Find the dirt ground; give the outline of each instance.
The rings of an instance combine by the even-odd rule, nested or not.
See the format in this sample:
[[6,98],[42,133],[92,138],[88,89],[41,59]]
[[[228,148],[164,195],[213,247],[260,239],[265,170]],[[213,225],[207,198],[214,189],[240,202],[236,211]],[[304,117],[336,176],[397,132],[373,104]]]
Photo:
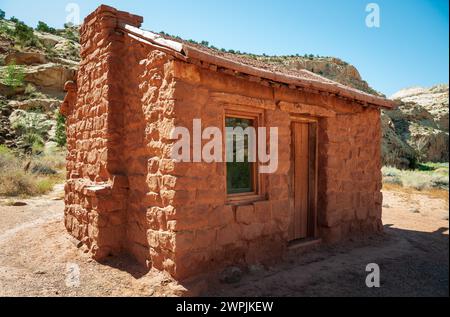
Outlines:
[[[320,246],[313,250],[301,253],[294,251],[280,263],[272,267],[252,266],[243,275],[240,281],[234,284],[219,284],[211,291],[202,295],[215,296],[448,296],[449,272],[448,201],[418,192],[413,193],[393,190],[384,191],[383,220],[386,229],[383,235],[368,237],[359,237],[336,246]],[[175,296],[184,294],[185,288],[162,273],[154,271],[145,272],[129,258],[111,258],[102,263],[91,260],[83,248],[77,248],[76,243],[66,234],[62,220],[63,216],[62,186],[58,185],[50,196],[14,201],[0,198],[0,296]],[[365,282],[367,273],[365,269],[368,263],[376,263],[380,266],[381,288],[367,288]],[[8,206],[15,201],[25,202],[26,206]]]

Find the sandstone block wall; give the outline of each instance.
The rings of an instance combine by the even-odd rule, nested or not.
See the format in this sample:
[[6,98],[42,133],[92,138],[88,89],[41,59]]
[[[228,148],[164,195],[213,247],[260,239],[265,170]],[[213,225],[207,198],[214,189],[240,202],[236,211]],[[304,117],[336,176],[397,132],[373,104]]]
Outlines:
[[363,111],[357,108],[355,113],[340,115],[322,121],[319,143],[320,158],[319,163],[319,179],[318,218],[321,237],[327,241],[338,241],[349,235],[380,231],[382,230],[381,216],[382,206],[382,196],[381,189],[382,183],[380,153],[381,130],[380,123],[380,111],[375,109],[368,109]]
[[[293,116],[311,116],[318,119],[319,164],[318,173],[318,236],[326,242],[337,242],[350,235],[381,230],[380,111],[334,96],[306,90],[299,91],[225,70],[197,61],[186,62],[124,34],[116,28],[122,20],[138,27],[143,19],[106,7],[101,7],[87,18],[81,30],[82,58],[74,92],[69,93],[64,104],[67,121],[68,150],[65,222],[68,231],[88,246],[97,259],[109,254],[128,253],[145,266],[167,271],[179,280],[219,270],[229,265],[243,265],[278,260],[285,254],[288,242],[288,229],[293,211],[291,124]],[[225,163],[196,163],[176,162],[169,157],[175,141],[169,136],[176,125],[188,128],[192,134],[192,119],[202,119],[202,126],[223,127],[225,112],[230,108],[257,112],[261,120],[260,125],[279,128],[279,166],[275,173],[260,176],[264,186],[259,200],[236,204],[227,203]]]
[[121,57],[127,49],[124,43],[124,37],[116,32],[115,28],[119,20],[138,26],[143,19],[128,14],[100,9],[87,17],[81,29],[81,60],[75,87],[66,97],[64,111],[67,117],[67,175],[65,205],[65,224],[68,231],[88,246],[96,258],[101,258],[109,254],[118,254],[123,250],[126,230],[128,183],[122,155],[124,130],[122,101],[124,89],[122,73],[125,65]]
[[308,104],[301,109],[303,115],[315,115],[319,120],[318,228],[320,237],[326,242],[337,242],[350,235],[380,231],[381,225],[380,120],[380,111],[351,103],[311,93],[294,93],[288,89],[268,87],[260,83],[253,83],[230,74],[223,74],[203,66],[173,61],[172,67],[175,80],[175,125],[192,127],[192,118],[202,118],[202,126],[222,126],[227,106],[236,106],[242,110],[260,109],[263,115],[262,126],[279,128],[279,166],[275,173],[262,176],[265,184],[263,200],[239,205],[227,204],[225,168],[223,163],[181,163],[188,164],[177,177],[173,207],[176,211],[175,259],[177,276],[184,277],[237,263],[244,265],[281,258],[287,248],[288,230],[293,209],[291,135],[292,110],[299,111],[298,102]]

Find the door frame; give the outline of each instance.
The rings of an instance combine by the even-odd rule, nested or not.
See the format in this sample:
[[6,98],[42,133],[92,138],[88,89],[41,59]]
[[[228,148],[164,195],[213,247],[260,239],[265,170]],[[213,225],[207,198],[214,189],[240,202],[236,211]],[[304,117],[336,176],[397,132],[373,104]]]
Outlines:
[[[318,118],[307,116],[290,116],[291,122],[290,126],[292,139],[293,141],[294,124],[299,123],[307,123],[310,125],[310,129],[314,129],[315,135],[315,142],[313,150],[310,146],[310,151],[313,151],[314,157],[314,162],[309,161],[309,173],[308,196],[308,223],[307,225],[308,231],[306,239],[295,239],[288,241],[290,242],[301,241],[307,239],[318,239],[317,199],[318,201],[318,180],[319,136],[319,127],[318,129],[319,122]],[[295,182],[295,156],[294,144],[291,140],[291,161],[292,165],[291,174],[291,197],[294,202],[295,200],[295,190],[294,186]],[[293,213],[296,205],[293,202]],[[291,222],[293,222],[293,215],[292,213]]]

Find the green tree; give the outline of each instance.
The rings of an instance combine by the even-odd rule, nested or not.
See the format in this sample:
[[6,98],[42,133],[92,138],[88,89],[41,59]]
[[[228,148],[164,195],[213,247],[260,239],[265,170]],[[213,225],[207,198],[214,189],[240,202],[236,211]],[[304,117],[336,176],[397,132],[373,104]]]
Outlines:
[[2,73],[1,75],[1,79],[2,83],[13,88],[16,88],[24,85],[24,81],[25,75],[23,67],[21,66],[16,65],[14,61],[13,60],[6,68]]
[[0,11],[0,20],[4,19],[5,17],[5,10],[4,12],[1,8]]
[[54,34],[56,33],[56,29],[52,27],[49,27],[45,22],[39,21],[38,20],[38,24],[36,28],[37,31],[49,33]]
[[21,43],[26,45],[35,46],[37,42],[38,42],[36,37],[34,34],[34,30],[21,21],[17,21],[13,32],[12,35],[18,39]]

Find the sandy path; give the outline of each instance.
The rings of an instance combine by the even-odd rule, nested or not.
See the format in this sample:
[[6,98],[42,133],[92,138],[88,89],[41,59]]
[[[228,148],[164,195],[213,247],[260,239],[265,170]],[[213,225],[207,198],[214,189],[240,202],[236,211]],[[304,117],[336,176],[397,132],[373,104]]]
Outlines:
[[[383,216],[385,234],[373,237],[361,237],[334,247],[322,246],[316,250],[301,254],[292,254],[275,267],[253,267],[245,273],[241,281],[235,284],[218,284],[208,295],[261,296],[448,296],[448,203],[440,199],[432,198],[419,193],[415,194],[389,191],[384,193]],[[182,294],[183,288],[164,274],[152,271],[145,272],[128,258],[112,258],[101,264],[91,260],[82,248],[78,249],[66,233],[62,221],[63,203],[60,199],[62,187],[60,186],[49,196],[25,200],[26,206],[4,206],[5,200],[0,200],[0,215],[2,219],[0,226],[0,296],[170,296]],[[379,264],[381,271],[381,288],[369,288],[365,287],[366,265],[373,262]]]

